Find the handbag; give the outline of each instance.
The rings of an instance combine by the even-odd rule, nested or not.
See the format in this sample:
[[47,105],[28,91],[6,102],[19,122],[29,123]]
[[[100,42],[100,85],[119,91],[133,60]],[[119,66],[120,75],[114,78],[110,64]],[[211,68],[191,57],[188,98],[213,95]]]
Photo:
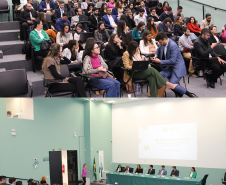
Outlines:
[[40,50],[45,50],[49,49],[52,44],[52,41],[50,40],[43,40],[41,43]]

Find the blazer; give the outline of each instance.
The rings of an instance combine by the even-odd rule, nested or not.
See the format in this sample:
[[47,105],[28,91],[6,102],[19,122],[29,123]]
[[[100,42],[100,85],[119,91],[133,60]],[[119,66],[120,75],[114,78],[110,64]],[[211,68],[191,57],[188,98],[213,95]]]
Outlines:
[[201,30],[197,24],[198,23],[192,24],[193,23],[189,23],[188,22],[187,27],[192,31],[190,32],[197,33],[201,32]]
[[135,30],[135,28],[132,32],[132,35],[134,40],[137,40],[141,39],[141,38],[143,34],[146,30],[145,27],[143,31],[140,35],[140,37],[138,37],[138,30]]
[[[169,39],[167,47],[167,52],[165,58],[165,60],[162,60],[163,53],[166,46],[159,46],[159,47],[156,51],[155,56],[156,54],[161,61],[161,64],[172,64],[176,65],[172,67],[168,67],[168,70],[172,72],[179,78],[180,78],[186,75],[187,73],[184,60],[182,56],[178,46],[177,45],[173,40]],[[166,68],[163,70],[167,70],[167,68]]]
[[[29,13],[29,11],[25,10],[23,11],[21,11],[19,19],[21,20],[19,21],[26,22],[27,22],[27,18]],[[37,18],[38,15],[36,11],[32,9],[31,12],[33,18]]]
[[44,37],[45,38],[41,39],[37,31],[33,30],[32,32],[31,30],[30,37],[31,45],[36,48],[33,50],[38,51],[40,51],[41,42],[44,40],[50,40],[50,38],[47,33],[43,30],[41,30],[41,32]]
[[73,9],[72,7],[69,12],[69,16],[71,17],[76,16],[75,11],[74,7]]
[[162,173],[162,176],[163,175],[167,175],[167,171],[165,170],[163,170],[163,173],[162,172],[162,170],[159,170],[158,176],[160,174]]
[[[41,1],[40,5],[39,6],[39,11],[41,12],[45,12],[46,10],[45,11],[46,7],[46,1]],[[54,10],[56,9],[55,6],[54,2],[52,1],[50,1],[50,8]]]
[[142,167],[141,169],[137,169],[136,167],[136,171],[135,169],[136,173],[142,173],[143,171]]
[[[145,46],[144,44],[144,40],[140,40],[140,48],[141,54],[149,54],[149,45]],[[156,50],[157,50],[158,47],[157,47],[155,39],[152,39],[152,41],[154,45]]]
[[[93,28],[93,31],[97,30],[98,23],[102,20],[101,19],[101,17],[97,16],[97,20],[96,19],[94,16],[95,15],[92,15],[88,17],[88,20],[92,23],[88,25],[90,28]],[[98,20],[98,22],[97,21]]]
[[[133,173],[133,168],[129,168],[129,172],[129,173]],[[125,169],[125,173],[127,169],[128,170],[126,167]]]
[[174,27],[174,34],[180,36],[184,35],[183,34],[183,29],[179,24],[175,24]]
[[[104,23],[105,27],[107,27],[111,28],[112,33],[113,31],[115,30],[111,27],[110,22],[108,18],[108,15],[104,15],[102,18],[102,20]],[[113,15],[111,15],[116,25],[118,25],[118,21],[119,22],[117,18],[117,16]]]
[[[155,173],[155,169],[150,170],[152,169],[149,169],[147,174],[149,174],[150,172],[150,174],[154,175]],[[150,171],[151,170],[151,174]]]
[[170,175],[170,176],[175,175],[177,178],[179,175],[179,171],[177,169],[175,172],[173,169]]
[[[98,45],[100,44],[100,45],[104,44],[104,43],[102,39],[102,34],[97,30],[95,30],[94,35],[95,40]],[[106,35],[108,39],[108,41],[110,37],[108,32],[109,31],[105,30]]]
[[118,10],[115,8],[113,8],[112,11],[112,15],[114,15],[118,16]]
[[[172,33],[171,33],[167,31],[168,29],[162,21],[159,25],[159,29],[158,27],[159,31],[161,31],[167,34],[167,36],[172,36]],[[171,31],[171,32],[175,32],[174,31],[171,23],[169,27]]]
[[212,20],[209,24],[205,18],[202,22],[201,20],[200,27],[200,29],[207,28],[209,28],[209,25],[213,25]]
[[[193,172],[193,174],[191,178],[196,178],[197,174],[197,172]],[[191,174],[191,173],[190,171],[189,178]]]
[[[70,50],[71,49],[65,48],[62,53],[62,55],[63,55],[70,60],[71,60],[71,58],[72,54]],[[76,59],[78,62],[82,62],[82,59],[79,54],[80,53],[76,53]]]
[[[214,38],[213,34],[210,34],[210,40],[209,38],[210,43],[217,43],[217,41],[215,37]],[[221,42],[221,38],[217,35],[216,36],[219,40],[219,42]]]
[[124,20],[126,23],[126,24],[129,28],[131,30],[135,27],[136,27],[133,15],[132,18],[132,19],[128,16],[125,14],[121,16],[120,19],[120,20]]
[[[54,18],[57,19],[61,18],[61,9],[59,8],[55,10],[54,14]],[[64,8],[64,12],[68,12],[68,9],[66,8]]]
[[[33,10],[38,11],[38,9],[37,5],[32,3],[31,6],[32,4]],[[23,6],[24,10],[26,9],[26,4]]]
[[[151,14],[150,13],[149,9],[146,5],[145,8],[147,15]],[[137,7],[136,15],[137,14],[138,16],[139,12],[139,11],[141,7],[141,6]]]

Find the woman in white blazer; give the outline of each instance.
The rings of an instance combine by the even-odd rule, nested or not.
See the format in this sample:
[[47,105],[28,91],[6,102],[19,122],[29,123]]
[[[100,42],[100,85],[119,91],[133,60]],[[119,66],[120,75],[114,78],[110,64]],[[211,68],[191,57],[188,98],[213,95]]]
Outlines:
[[67,59],[71,60],[71,63],[75,63],[82,62],[82,56],[79,54],[78,49],[79,51],[79,46],[78,41],[72,40],[70,40],[68,44],[68,48],[65,48],[62,53],[62,55],[66,57]]
[[146,30],[143,35],[141,40],[140,41],[140,50],[141,54],[145,54],[146,55],[151,54],[156,52],[154,51],[156,51],[158,47],[157,47],[155,39],[152,39],[151,36],[151,31],[147,30]]

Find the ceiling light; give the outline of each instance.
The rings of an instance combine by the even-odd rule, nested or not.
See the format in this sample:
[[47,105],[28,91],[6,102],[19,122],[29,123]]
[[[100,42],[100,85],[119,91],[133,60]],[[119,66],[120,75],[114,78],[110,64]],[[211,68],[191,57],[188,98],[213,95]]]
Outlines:
[[115,103],[117,101],[111,100],[109,101],[105,101],[108,103]]

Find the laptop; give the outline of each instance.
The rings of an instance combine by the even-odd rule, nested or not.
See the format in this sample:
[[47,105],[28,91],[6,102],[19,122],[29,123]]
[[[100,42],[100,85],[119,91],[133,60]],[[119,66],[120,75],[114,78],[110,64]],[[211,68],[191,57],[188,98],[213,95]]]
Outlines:
[[102,5],[104,2],[97,2],[97,7],[96,8],[100,9]]
[[94,37],[94,33],[92,32],[81,32],[80,35],[80,40],[78,40],[82,43],[85,43],[87,39],[87,38]]
[[84,22],[88,22],[88,16],[84,15],[80,15],[79,17],[79,21],[80,23]]
[[143,71],[149,68],[148,67],[150,61],[133,61],[133,63],[132,70],[137,71]]

